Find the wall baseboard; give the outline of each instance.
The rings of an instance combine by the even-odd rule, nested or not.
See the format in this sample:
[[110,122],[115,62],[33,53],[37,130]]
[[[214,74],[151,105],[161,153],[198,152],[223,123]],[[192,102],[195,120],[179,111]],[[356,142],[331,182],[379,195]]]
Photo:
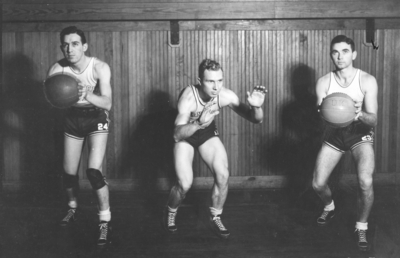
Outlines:
[[[285,188],[288,182],[288,177],[283,175],[276,175],[274,176],[261,176],[239,177],[230,177],[229,182],[229,188],[233,190],[236,189],[274,189]],[[138,179],[112,179],[108,180],[110,191],[133,191],[145,188],[149,188],[158,191],[168,191],[172,186],[174,182],[167,178],[159,178],[151,182]],[[2,187],[4,192],[15,192],[22,191],[28,184],[30,189],[43,187],[43,183],[37,182],[32,182],[26,183],[18,181],[10,181],[8,182],[3,182]],[[374,185],[400,185],[400,177],[395,173],[377,173],[374,177]],[[214,181],[213,177],[202,177],[200,178],[195,178],[193,183],[192,188],[197,190],[210,189],[212,186]],[[340,180],[340,184],[346,187],[356,186],[357,182],[357,175],[352,174],[350,175],[343,175]],[[84,179],[79,182],[80,189],[84,191],[89,191],[91,188],[89,181]]]

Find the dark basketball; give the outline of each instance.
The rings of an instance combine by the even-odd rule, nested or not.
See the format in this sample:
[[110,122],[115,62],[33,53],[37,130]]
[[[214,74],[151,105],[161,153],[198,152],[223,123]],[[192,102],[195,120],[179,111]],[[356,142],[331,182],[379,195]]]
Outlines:
[[44,85],[44,89],[45,95],[49,103],[55,107],[60,108],[67,108],[71,106],[76,103],[79,99],[78,88],[78,84],[77,79],[70,75],[64,74],[54,74],[45,80]]
[[356,109],[354,105],[355,103],[351,97],[344,93],[332,93],[326,97],[323,101],[321,105],[321,114],[324,120],[330,124],[336,127],[345,127],[353,122],[356,115]]

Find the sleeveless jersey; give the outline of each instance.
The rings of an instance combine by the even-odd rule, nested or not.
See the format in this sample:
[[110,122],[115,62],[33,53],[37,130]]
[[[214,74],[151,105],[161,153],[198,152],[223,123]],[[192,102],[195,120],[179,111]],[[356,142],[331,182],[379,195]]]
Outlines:
[[334,74],[334,72],[331,72],[330,79],[330,83],[329,88],[327,94],[328,95],[332,93],[339,92],[344,93],[348,95],[355,101],[363,101],[364,97],[364,94],[361,89],[361,85],[360,81],[361,75],[360,77],[361,70],[357,68],[356,74],[353,79],[349,86],[345,87],[341,86],[337,80],[337,79]]
[[212,98],[210,101],[206,102],[205,102],[200,98],[198,90],[196,86],[192,85],[190,85],[191,88],[193,92],[194,98],[195,96],[196,106],[196,110],[190,114],[190,118],[189,122],[192,122],[198,120],[201,114],[204,109],[204,107],[207,103],[214,102],[217,104],[216,110],[220,109],[221,108],[220,103],[220,98],[218,94],[217,97]]
[[[87,67],[80,73],[78,73],[72,69],[71,68],[70,66],[62,67],[62,73],[72,74],[74,76],[88,88],[88,92],[98,92],[99,90],[97,85],[97,81],[94,77],[93,70],[94,72],[94,62],[96,58],[95,57],[91,57],[91,59]],[[79,105],[93,105],[85,99],[82,100],[80,100],[76,103]]]

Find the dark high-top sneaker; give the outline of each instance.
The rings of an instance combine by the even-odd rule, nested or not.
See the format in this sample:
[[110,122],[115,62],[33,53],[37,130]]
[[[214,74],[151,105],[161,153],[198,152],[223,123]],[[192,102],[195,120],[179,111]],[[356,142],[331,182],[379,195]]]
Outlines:
[[75,208],[70,208],[67,212],[66,216],[60,221],[60,225],[62,226],[66,226],[77,220],[77,209]]
[[230,233],[225,227],[222,223],[220,215],[216,215],[218,216],[210,216],[210,225],[212,229],[216,234],[222,238],[226,239],[229,237]]
[[334,216],[335,214],[335,210],[330,211],[326,211],[324,210],[321,215],[317,220],[318,225],[320,226],[324,226],[328,224]]
[[367,239],[367,230],[355,229],[356,239],[358,247],[360,251],[368,251],[370,246],[369,245]]
[[99,238],[97,241],[97,245],[99,246],[103,246],[109,243],[111,243],[111,233],[112,229],[110,225],[110,222],[102,221],[99,224]]
[[177,227],[175,223],[177,212],[172,212],[168,210],[168,208],[167,207],[164,211],[163,218],[163,225],[166,230],[171,233],[175,233],[177,231]]

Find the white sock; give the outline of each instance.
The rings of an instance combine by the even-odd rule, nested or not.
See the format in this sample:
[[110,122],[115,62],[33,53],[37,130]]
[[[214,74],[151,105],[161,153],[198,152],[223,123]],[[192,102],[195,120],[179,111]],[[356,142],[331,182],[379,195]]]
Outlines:
[[175,209],[168,206],[167,207],[169,212],[176,213],[178,209],[179,208],[175,208]]
[[331,211],[335,209],[334,201],[332,200],[331,204],[327,205],[324,207],[324,211]]
[[364,223],[360,222],[356,222],[355,228],[359,230],[368,230],[368,222]]
[[211,215],[214,217],[222,214],[223,209],[219,210],[213,207],[209,207]]
[[108,210],[99,211],[98,216],[99,214],[99,219],[100,221],[104,221],[109,222],[111,219],[111,215],[110,208],[106,209]]
[[73,209],[76,209],[78,205],[77,206],[77,201],[75,200],[71,200],[68,202],[68,206]]

